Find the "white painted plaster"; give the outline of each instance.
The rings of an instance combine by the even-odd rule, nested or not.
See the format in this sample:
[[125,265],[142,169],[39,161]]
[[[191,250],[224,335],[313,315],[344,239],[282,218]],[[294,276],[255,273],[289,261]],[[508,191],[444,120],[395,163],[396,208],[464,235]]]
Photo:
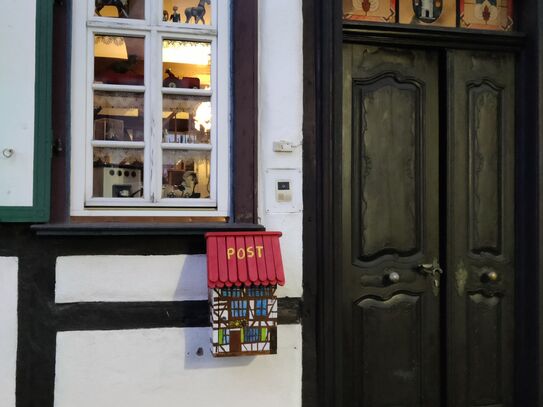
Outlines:
[[[36,29],[35,19],[36,0],[17,1],[9,0],[0,0],[0,54],[10,61],[0,63],[0,121],[1,125],[0,136],[0,206],[31,206],[33,202],[34,132],[35,41]],[[10,158],[6,158],[3,154],[4,149],[13,149],[14,153]]]
[[56,273],[56,303],[84,302],[114,302],[202,300],[208,298],[206,260],[205,255],[173,255],[171,256],[81,256],[61,257],[57,258]]
[[[278,290],[278,296],[298,297],[302,295],[302,252],[303,248],[302,241],[303,213],[283,214],[265,213],[265,195],[275,192],[263,190],[266,184],[264,179],[267,169],[301,169],[303,165],[302,157],[303,91],[303,35],[302,0],[276,0],[259,2],[259,36],[260,44],[259,71],[259,127],[260,133],[259,144],[260,158],[259,183],[259,214],[261,222],[269,230],[278,230],[283,232],[281,244],[286,274],[286,286]],[[273,152],[273,141],[286,140],[300,146],[289,153],[281,153]],[[302,189],[292,191],[298,200],[302,201]]]
[[[210,353],[210,328],[162,329],[120,331],[64,332],[57,334],[57,345],[55,391],[55,407],[146,407],[213,406],[236,407],[301,407],[301,327],[296,325],[278,327],[278,355],[228,358],[213,358]],[[203,357],[195,354],[200,346],[205,350]]]
[[280,240],[282,254],[285,272],[285,286],[278,288],[276,295],[279,297],[302,297],[302,277],[303,273],[302,266],[303,247],[302,240],[302,216],[298,214],[282,214],[280,215],[270,215],[266,216],[266,227],[270,230],[278,230],[283,232],[283,236]]
[[18,272],[18,258],[12,258],[0,257],[0,406],[5,407],[15,407],[15,388],[16,366],[17,338],[17,316],[18,280],[17,276]]

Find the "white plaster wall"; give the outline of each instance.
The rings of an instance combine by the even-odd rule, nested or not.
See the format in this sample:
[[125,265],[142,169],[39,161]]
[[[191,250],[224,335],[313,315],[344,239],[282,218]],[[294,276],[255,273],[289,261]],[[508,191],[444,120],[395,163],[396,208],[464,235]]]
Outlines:
[[[0,55],[9,59],[9,63],[0,63],[0,121],[1,125],[0,134],[0,206],[31,206],[33,201],[34,124],[35,48],[35,18],[36,0],[15,1],[11,0],[0,0]],[[13,149],[15,153],[11,158],[6,158],[2,153],[5,149]]]
[[[302,235],[303,213],[266,213],[266,194],[275,194],[275,190],[266,190],[266,169],[302,169],[303,82],[303,33],[302,0],[275,0],[259,2],[259,46],[260,50],[259,67],[260,74],[259,81],[259,153],[260,164],[259,173],[259,215],[262,223],[270,230],[278,230],[283,232],[281,243],[286,275],[286,286],[278,289],[278,296],[300,297],[302,293]],[[273,141],[285,140],[299,146],[289,153],[282,153],[273,152]],[[302,202],[302,189],[293,191],[294,199]]]
[[[55,407],[196,406],[253,407],[297,407],[301,406],[302,352],[301,325],[279,325],[278,330],[278,355],[213,359],[209,351],[211,328],[183,328],[113,331],[62,332],[58,334],[55,387]],[[270,230],[282,231],[281,245],[286,274],[286,286],[279,290],[278,296],[300,297],[302,293],[302,213],[267,213],[265,207],[266,189],[265,169],[302,169],[302,148],[297,146],[293,153],[273,153],[271,144],[276,140],[287,140],[299,145],[302,141],[303,100],[302,87],[303,64],[302,59],[302,0],[260,1],[259,154],[259,193],[260,221]],[[198,300],[207,298],[207,281],[205,256],[79,256],[58,258],[56,274],[56,301],[60,303],[106,301],[167,301]],[[294,191],[295,199],[302,200],[302,192],[301,189]],[[195,354],[200,347],[204,349],[203,357]]]
[[17,309],[18,287],[18,258],[12,258],[0,257],[0,407],[15,407],[15,387],[17,340]]
[[[226,358],[213,359],[209,351],[210,329],[204,328],[136,330],[122,331],[64,332],[57,335],[57,371],[55,381],[55,407],[146,407],[213,406],[236,407],[299,407],[301,403],[301,326],[279,326],[279,336],[278,355],[266,356]],[[205,350],[203,357],[195,354],[200,346]]]
[[176,255],[172,256],[81,256],[61,257],[57,258],[56,271],[56,289],[55,294],[57,303],[86,302],[172,301],[195,300],[206,300],[208,296],[207,281],[206,259],[205,255]]

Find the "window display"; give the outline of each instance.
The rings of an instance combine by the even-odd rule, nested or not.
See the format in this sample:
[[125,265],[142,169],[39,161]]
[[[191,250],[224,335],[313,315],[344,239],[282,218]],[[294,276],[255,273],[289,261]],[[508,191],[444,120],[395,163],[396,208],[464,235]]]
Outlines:
[[180,96],[181,95],[164,95],[163,100],[163,143],[210,144],[211,120],[211,103],[209,97]]
[[[78,213],[93,216],[98,209],[121,208],[141,216],[154,211],[152,216],[160,216],[173,208],[181,209],[177,216],[195,216],[186,209],[196,208],[198,215],[205,209],[220,216],[227,216],[230,173],[228,169],[230,120],[230,59],[229,0],[218,4],[210,0],[93,0],[83,4],[74,2],[74,35],[87,40],[85,48],[73,48],[74,59],[73,78],[74,139],[72,160],[82,163],[81,170],[76,169],[73,176],[73,196],[78,197]],[[214,25],[219,11],[225,18],[225,25]]]
[[93,153],[93,197],[104,198],[139,198],[143,197],[143,182],[144,166],[143,149],[94,148]]
[[114,18],[141,19],[145,19],[145,0],[94,0],[94,15],[99,17]]
[[165,39],[163,41],[162,52],[163,70],[164,74],[163,87],[168,88],[209,89],[211,85],[211,43],[203,42],[184,41]]
[[163,150],[162,198],[209,198],[210,194],[210,151],[172,150]]
[[210,25],[212,22],[212,0],[163,0],[163,21],[173,23],[189,24]]
[[101,35],[95,35],[94,40],[94,83],[125,85],[144,85],[144,54],[145,42],[144,38],[123,36]]

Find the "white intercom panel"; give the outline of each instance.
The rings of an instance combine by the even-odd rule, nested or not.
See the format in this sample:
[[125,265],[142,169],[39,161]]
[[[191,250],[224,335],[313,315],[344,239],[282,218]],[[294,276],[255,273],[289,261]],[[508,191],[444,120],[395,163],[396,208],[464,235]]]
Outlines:
[[267,169],[265,172],[265,203],[266,213],[296,213],[302,211],[302,173],[301,169]]

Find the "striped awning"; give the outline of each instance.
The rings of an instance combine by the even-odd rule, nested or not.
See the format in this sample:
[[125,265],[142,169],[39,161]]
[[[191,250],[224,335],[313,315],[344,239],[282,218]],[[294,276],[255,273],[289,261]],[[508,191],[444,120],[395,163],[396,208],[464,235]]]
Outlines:
[[248,286],[255,285],[284,285],[285,279],[279,240],[282,232],[212,232],[206,234],[208,283],[208,288],[239,286],[244,285]]

